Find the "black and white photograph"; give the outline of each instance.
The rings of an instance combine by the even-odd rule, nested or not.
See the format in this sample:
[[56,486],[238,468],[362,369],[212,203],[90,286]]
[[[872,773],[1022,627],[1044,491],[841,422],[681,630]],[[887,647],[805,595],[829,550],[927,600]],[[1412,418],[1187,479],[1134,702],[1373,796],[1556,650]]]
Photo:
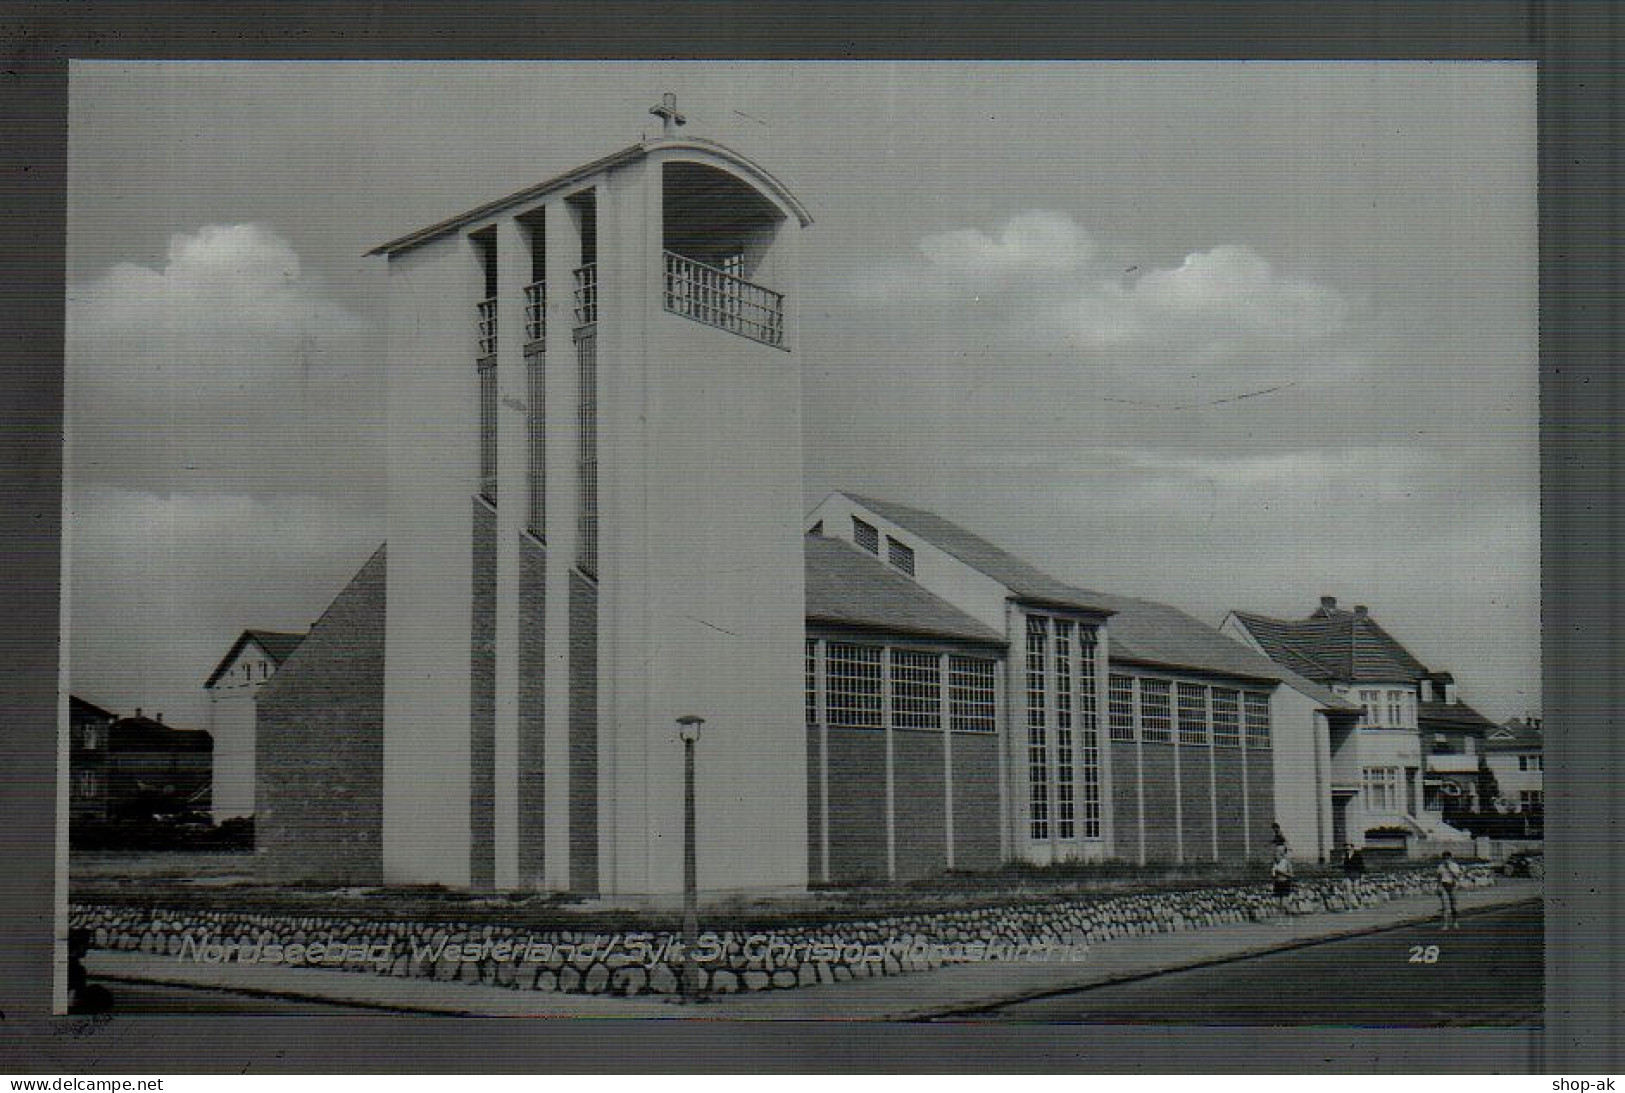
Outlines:
[[79,61],[69,69],[60,856],[55,1005],[59,1014],[306,1014],[1169,1026],[1541,1029],[1545,978],[1536,67],[1524,62],[463,62]]

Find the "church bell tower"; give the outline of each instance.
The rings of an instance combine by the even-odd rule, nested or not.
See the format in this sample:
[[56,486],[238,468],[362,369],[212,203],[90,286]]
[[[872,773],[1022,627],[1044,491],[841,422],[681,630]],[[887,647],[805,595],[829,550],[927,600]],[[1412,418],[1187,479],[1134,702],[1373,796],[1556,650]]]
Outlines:
[[697,765],[697,874],[702,891],[797,890],[807,883],[806,739],[801,721],[803,592],[801,406],[796,282],[799,233],[811,220],[801,202],[763,167],[723,145],[689,134],[672,95],[654,107],[662,133],[378,248],[389,259],[388,398],[390,474],[383,773],[385,882],[659,898],[682,891],[683,768],[678,716],[705,718]]

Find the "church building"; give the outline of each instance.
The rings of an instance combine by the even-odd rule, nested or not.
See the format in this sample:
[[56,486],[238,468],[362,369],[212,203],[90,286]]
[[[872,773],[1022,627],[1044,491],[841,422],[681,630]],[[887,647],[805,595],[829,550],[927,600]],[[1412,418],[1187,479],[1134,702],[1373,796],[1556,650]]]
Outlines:
[[[1277,756],[1314,734],[1306,716],[1347,702],[1171,607],[1069,587],[982,538],[922,509],[840,492],[803,514],[802,406],[797,247],[810,212],[767,168],[720,144],[681,133],[685,120],[667,95],[660,135],[378,247],[388,266],[388,538],[258,695],[257,826],[261,872],[274,879],[584,893],[621,901],[667,897],[682,887],[683,769],[678,717],[704,717],[697,767],[698,882],[704,891],[794,892],[816,885],[1065,860],[1210,861],[1267,855],[1278,790]],[[1283,679],[1302,689],[1310,713],[1283,724],[1275,707]]]

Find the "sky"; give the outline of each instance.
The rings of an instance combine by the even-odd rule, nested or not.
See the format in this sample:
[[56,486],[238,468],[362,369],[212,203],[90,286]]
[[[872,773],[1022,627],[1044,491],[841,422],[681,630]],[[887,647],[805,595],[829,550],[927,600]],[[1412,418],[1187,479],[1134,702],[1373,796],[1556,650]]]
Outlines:
[[1429,667],[1453,671],[1464,698],[1496,721],[1540,710],[1535,68],[1507,63],[75,63],[70,72],[66,538],[69,680],[74,693],[124,713],[139,705],[178,726],[206,726],[205,678],[243,628],[305,630],[385,537],[383,259],[363,257],[371,247],[625,146],[660,127],[646,109],[672,90],[693,134],[723,141],[766,165],[811,208],[800,281],[806,507],[839,488],[933,509],[1076,585],[1171,603],[1216,626],[1231,607],[1296,619],[1326,595],[1364,606]]

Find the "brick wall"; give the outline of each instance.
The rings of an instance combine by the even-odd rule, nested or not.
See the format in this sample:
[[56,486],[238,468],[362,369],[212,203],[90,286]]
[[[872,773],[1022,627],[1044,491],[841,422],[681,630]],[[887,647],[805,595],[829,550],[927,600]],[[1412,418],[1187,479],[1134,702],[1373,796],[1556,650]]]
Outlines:
[[959,732],[953,736],[955,842],[955,868],[960,869],[987,869],[1000,865],[1000,813],[998,752],[1001,738],[998,734]]
[[489,890],[494,884],[494,722],[495,686],[495,600],[496,540],[495,515],[482,501],[474,500],[472,524],[470,689],[470,886],[476,890]]
[[1187,861],[1204,861],[1213,859],[1212,772],[1210,768],[1210,751],[1207,747],[1182,746],[1180,750],[1182,812],[1185,856]]
[[569,749],[570,757],[570,869],[572,889],[585,894],[598,892],[597,711],[597,654],[598,594],[596,586],[578,574],[570,574],[570,606],[571,628],[570,671],[571,680]]
[[1219,793],[1219,836],[1221,859],[1236,861],[1245,858],[1242,793],[1242,759],[1240,750],[1235,748],[1216,748],[1215,753],[1215,770]]
[[1250,750],[1247,755],[1248,773],[1249,814],[1251,823],[1253,857],[1264,857],[1270,853],[1272,834],[1271,825],[1274,820],[1274,796],[1273,751]]
[[899,730],[893,732],[896,861],[898,878],[907,878],[937,874],[946,868],[945,789],[942,734],[938,732]]
[[815,727],[807,729],[808,813],[808,873],[810,880],[817,882],[822,880],[822,855],[823,837],[822,818],[821,735],[819,729]]
[[385,552],[381,546],[331,604],[299,648],[259,692],[256,725],[256,865],[262,878],[279,882],[302,881],[339,884],[377,884],[382,878],[382,781],[384,670]]
[[882,731],[831,727],[828,731],[830,752],[829,759],[831,866],[831,880],[840,883],[886,878],[885,741]]
[[1106,804],[1112,811],[1115,848],[1115,857],[1130,861],[1138,860],[1139,846],[1138,792],[1137,788],[1138,760],[1135,745],[1131,743],[1113,742],[1106,745],[1111,749],[1112,779]]
[[1144,792],[1146,824],[1146,852],[1148,861],[1175,861],[1178,851],[1174,819],[1176,804],[1174,781],[1174,744],[1142,744],[1144,763]]
[[519,600],[519,667],[519,874],[521,887],[533,888],[542,884],[544,877],[544,850],[545,791],[544,770],[545,596],[546,549],[527,536],[521,536]]

